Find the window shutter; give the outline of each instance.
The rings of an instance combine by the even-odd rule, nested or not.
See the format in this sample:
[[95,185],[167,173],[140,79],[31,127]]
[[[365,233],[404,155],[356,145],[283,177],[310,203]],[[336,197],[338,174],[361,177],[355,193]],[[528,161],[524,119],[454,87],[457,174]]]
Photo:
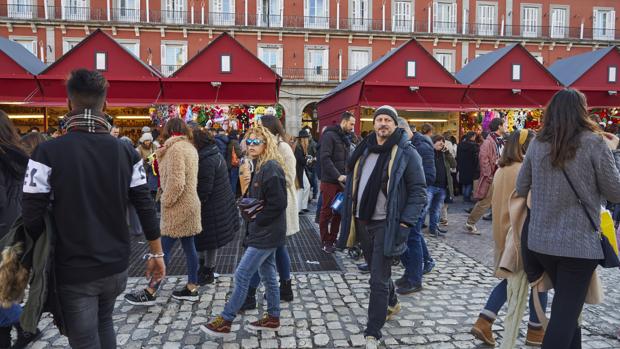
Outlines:
[[[595,32],[596,33],[598,32],[600,28],[599,27],[599,17],[601,13],[600,11],[594,10],[593,21],[593,27]],[[597,35],[595,34],[595,36]]]
[[263,25],[264,22],[266,22],[263,18],[263,4],[262,0],[257,0],[257,19],[258,25]]
[[165,76],[166,74],[166,69],[168,69],[164,66],[167,65],[166,52],[166,46],[165,44],[161,44],[161,63],[160,63],[162,74],[163,72]]
[[304,0],[304,17],[308,17],[309,15],[309,2],[312,1],[316,1],[314,0]]
[[327,48],[323,50],[323,63],[322,65],[325,70],[327,70],[329,66],[329,48],[328,50]]
[[450,28],[454,28],[452,29],[456,30],[457,23],[456,3],[453,3],[449,5],[449,12],[450,10],[449,16]]
[[442,19],[439,18],[438,13],[439,6],[437,2],[435,1],[433,4],[433,11],[432,18],[433,16],[434,27],[436,28],[441,24],[437,23]]
[[615,28],[615,10],[611,10],[609,14],[609,19],[607,22],[607,28],[610,32],[609,35],[612,39],[615,35],[615,32],[614,34]]
[[277,50],[277,70],[280,75],[283,67],[283,46],[280,46]]

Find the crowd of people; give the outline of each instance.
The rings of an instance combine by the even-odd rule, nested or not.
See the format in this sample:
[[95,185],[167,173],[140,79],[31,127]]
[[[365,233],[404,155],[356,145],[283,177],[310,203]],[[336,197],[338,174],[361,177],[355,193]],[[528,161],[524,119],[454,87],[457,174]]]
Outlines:
[[[242,234],[244,253],[234,273],[232,292],[222,312],[199,327],[209,336],[219,337],[230,333],[239,312],[256,308],[258,285],[265,285],[265,316],[245,326],[256,331],[278,331],[280,327],[280,303],[295,299],[287,237],[300,231],[299,215],[308,213],[311,201],[317,200],[316,216],[323,252],[330,254],[338,250],[361,248],[365,263],[358,266],[362,273],[370,273],[370,292],[365,335],[367,349],[378,348],[383,326],[401,311],[399,298],[424,289],[423,276],[432,271],[436,263],[422,233],[426,226],[432,239],[447,235],[449,205],[457,195],[474,204],[462,231],[478,236],[477,221],[488,216],[491,220],[495,249],[495,273],[500,279],[470,332],[487,345],[496,345],[492,327],[501,307],[508,302],[503,348],[513,348],[532,283],[526,344],[556,349],[581,347],[580,316],[584,303],[596,303],[601,293],[595,270],[604,255],[597,225],[587,217],[599,217],[601,204],[620,203],[620,153],[618,136],[604,132],[588,117],[585,96],[571,88],[556,93],[546,110],[540,131],[524,129],[508,132],[503,119],[493,119],[487,134],[466,133],[459,141],[450,133],[437,134],[429,123],[416,130],[389,105],[375,109],[372,132],[355,136],[356,117],[345,111],[338,124],[324,127],[317,142],[308,128],[291,137],[271,110],[242,135],[220,129],[207,129],[174,117],[160,130],[144,126],[134,138],[122,137],[104,110],[108,83],[98,71],[76,70],[67,78],[68,110],[63,128],[44,134],[35,129],[22,137],[4,112],[0,114],[0,232],[4,250],[0,267],[0,348],[22,348],[42,336],[36,326],[44,309],[53,313],[54,321],[73,348],[116,348],[116,338],[112,318],[115,300],[126,288],[131,235],[143,235],[149,243],[145,261],[148,287],[127,293],[124,300],[133,305],[153,305],[165,278],[173,246],[180,241],[187,265],[187,283],[171,295],[181,301],[198,301],[201,287],[216,282],[217,251]],[[393,261],[401,261],[405,271],[403,277],[392,281]],[[546,318],[547,289],[555,289],[550,320]],[[29,297],[22,307],[24,291],[30,281]],[[18,332],[15,343],[11,337],[12,327]]]

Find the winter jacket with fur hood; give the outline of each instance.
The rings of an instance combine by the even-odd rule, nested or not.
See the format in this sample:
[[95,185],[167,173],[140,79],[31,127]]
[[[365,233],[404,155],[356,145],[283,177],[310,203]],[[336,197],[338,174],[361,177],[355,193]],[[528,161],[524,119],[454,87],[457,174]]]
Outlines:
[[157,152],[158,165],[160,176],[162,193],[161,198],[161,235],[176,238],[188,237],[199,234],[202,230],[200,201],[197,193],[198,161],[198,154],[196,149],[185,136],[176,136],[168,139]]
[[21,203],[23,182],[28,162],[28,156],[20,149],[14,146],[2,145],[0,148],[0,239],[8,232],[17,217],[21,214]]

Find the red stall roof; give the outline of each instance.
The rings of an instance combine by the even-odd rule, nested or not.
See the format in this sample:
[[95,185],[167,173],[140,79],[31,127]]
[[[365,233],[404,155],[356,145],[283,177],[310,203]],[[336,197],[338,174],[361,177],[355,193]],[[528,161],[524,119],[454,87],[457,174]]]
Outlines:
[[62,105],[66,104],[65,80],[72,70],[83,68],[101,71],[108,81],[110,86],[108,92],[107,100],[109,105],[126,106],[145,106],[156,102],[161,94],[161,75],[154,69],[143,62],[102,30],[97,29],[54,63],[37,76],[43,90],[43,96],[37,99],[37,104],[49,106]]
[[170,77],[163,79],[164,92],[163,99],[164,103],[210,103],[269,104],[277,103],[282,78],[230,35],[224,32],[198,53]]
[[41,92],[34,76],[44,70],[46,65],[19,43],[0,37],[0,104],[5,103],[28,103],[34,97]]
[[386,104],[391,105],[397,109],[420,110],[459,110],[474,107],[463,98],[466,86],[462,85],[427,51],[413,38],[397,48],[389,52],[378,60],[354,74],[331,91],[318,103],[317,109],[322,122],[328,123],[339,116],[342,112],[355,106],[377,107]]
[[618,93],[620,86],[618,82],[618,70],[620,67],[620,50],[616,45],[601,49],[562,59],[552,65],[548,70],[565,86],[574,88],[586,93],[589,107],[620,107],[620,97]]
[[484,108],[539,108],[544,106],[556,92],[562,88],[560,83],[545,67],[520,44],[512,44],[497,50],[480,56],[472,61],[456,74],[456,78],[462,83],[469,85],[466,96],[479,107]]

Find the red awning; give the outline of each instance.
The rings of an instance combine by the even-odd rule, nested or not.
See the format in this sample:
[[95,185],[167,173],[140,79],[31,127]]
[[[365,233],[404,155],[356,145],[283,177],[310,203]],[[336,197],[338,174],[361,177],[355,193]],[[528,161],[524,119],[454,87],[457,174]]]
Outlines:
[[13,41],[4,38],[0,38],[0,104],[13,103],[22,103],[27,104],[36,96],[40,95],[40,90],[34,76],[45,69],[45,65],[35,56],[23,46]]

